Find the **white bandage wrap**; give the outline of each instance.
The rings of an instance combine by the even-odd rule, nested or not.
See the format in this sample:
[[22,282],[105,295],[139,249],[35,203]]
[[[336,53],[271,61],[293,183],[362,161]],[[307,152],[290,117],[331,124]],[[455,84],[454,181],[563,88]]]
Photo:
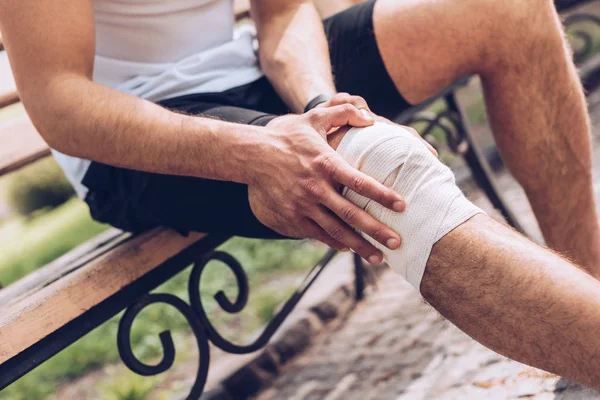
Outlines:
[[365,235],[366,238],[384,253],[386,261],[393,270],[401,274],[418,290],[433,245],[452,230],[473,216],[484,212],[467,200],[455,183],[454,174],[431,153],[420,139],[401,127],[382,123],[377,123],[370,127],[364,128],[352,128],[342,140],[337,150],[352,166],[390,187],[406,199],[407,207],[403,213],[397,213],[349,189],[344,189],[344,196],[365,210],[379,221],[389,226],[401,235],[403,240],[401,248],[393,251]]

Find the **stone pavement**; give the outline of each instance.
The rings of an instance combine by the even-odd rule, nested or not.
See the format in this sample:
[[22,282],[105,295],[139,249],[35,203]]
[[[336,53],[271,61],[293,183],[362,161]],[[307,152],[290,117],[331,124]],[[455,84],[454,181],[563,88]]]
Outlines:
[[509,360],[483,347],[446,321],[419,298],[413,288],[392,272],[386,272],[379,281],[378,286],[355,310],[345,322],[333,327],[316,339],[309,350],[285,368],[282,374],[271,387],[256,398],[262,400],[316,400],[391,399],[404,400],[453,399],[517,399],[521,398],[574,400],[583,398],[580,388],[571,389],[559,378]]
[[[393,272],[385,272],[379,280],[377,289],[372,291],[345,320],[329,326],[316,338],[306,352],[287,365],[270,387],[257,396],[256,400],[383,400],[387,399],[404,400],[496,399],[575,400],[600,399],[600,392],[593,391],[546,373],[507,359],[483,347],[446,321],[419,297],[411,286]],[[530,210],[518,188],[502,176],[505,189],[521,215],[529,214]],[[600,128],[600,94],[594,93],[590,98],[593,124]],[[600,141],[597,134],[599,129],[595,129],[594,144],[595,159],[600,161]],[[481,193],[476,191],[469,195],[480,205],[489,210]],[[533,232],[537,231],[533,218],[524,218],[527,222],[527,228]],[[596,193],[600,200],[600,174],[596,173]],[[596,162],[596,172],[600,172],[600,163]]]

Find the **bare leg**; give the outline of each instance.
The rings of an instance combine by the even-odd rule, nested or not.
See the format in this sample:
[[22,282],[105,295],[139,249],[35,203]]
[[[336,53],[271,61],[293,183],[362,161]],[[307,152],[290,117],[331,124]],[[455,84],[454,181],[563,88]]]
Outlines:
[[548,245],[573,259],[594,275],[600,278],[600,232],[592,188],[589,125],[584,95],[571,58],[553,2],[549,0],[464,0],[378,0],[374,15],[375,31],[384,62],[398,89],[412,104],[426,100],[457,78],[469,74],[479,74],[482,79],[490,120],[500,151],[510,170],[526,191]]
[[529,241],[511,229],[483,215],[478,215],[452,231],[433,247],[421,285],[421,291],[426,300],[448,319],[476,340],[497,352],[516,360],[569,378],[595,388],[600,388],[600,339],[597,334],[600,330],[600,282],[553,253]]
[[[600,282],[554,253],[530,241],[511,229],[480,213],[462,224],[445,236],[433,246],[420,287],[421,292],[427,301],[449,320],[475,339],[493,350],[516,360],[572,379],[600,390],[600,326]],[[346,131],[342,130],[328,138],[332,147],[337,148]]]

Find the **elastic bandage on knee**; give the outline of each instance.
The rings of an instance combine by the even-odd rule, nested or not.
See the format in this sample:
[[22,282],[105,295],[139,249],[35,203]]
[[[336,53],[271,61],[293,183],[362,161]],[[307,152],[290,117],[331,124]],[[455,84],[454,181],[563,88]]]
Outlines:
[[395,212],[347,188],[344,191],[344,196],[365,210],[374,217],[400,234],[403,241],[400,249],[392,251],[368,236],[362,235],[384,253],[386,261],[393,270],[401,274],[418,290],[433,245],[451,231],[476,214],[484,212],[468,201],[455,183],[455,175],[430,152],[422,141],[402,127],[381,123],[377,123],[370,127],[350,129],[342,140],[337,150],[351,165],[401,194],[406,199],[407,207],[403,213]]

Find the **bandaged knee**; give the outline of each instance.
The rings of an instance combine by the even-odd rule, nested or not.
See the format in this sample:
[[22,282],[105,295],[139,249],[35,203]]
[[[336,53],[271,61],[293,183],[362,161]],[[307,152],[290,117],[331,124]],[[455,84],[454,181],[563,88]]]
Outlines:
[[422,141],[402,127],[381,123],[377,123],[370,127],[350,129],[342,140],[337,150],[347,162],[364,173],[391,188],[404,197],[407,205],[406,210],[400,213],[388,209],[380,204],[349,189],[344,189],[344,196],[365,210],[371,215],[401,235],[402,244],[399,250],[390,250],[363,233],[364,237],[384,253],[385,260],[392,269],[400,274],[418,290],[433,246],[437,242],[447,234],[473,216],[483,211],[471,203],[456,185],[454,174],[431,153]]

